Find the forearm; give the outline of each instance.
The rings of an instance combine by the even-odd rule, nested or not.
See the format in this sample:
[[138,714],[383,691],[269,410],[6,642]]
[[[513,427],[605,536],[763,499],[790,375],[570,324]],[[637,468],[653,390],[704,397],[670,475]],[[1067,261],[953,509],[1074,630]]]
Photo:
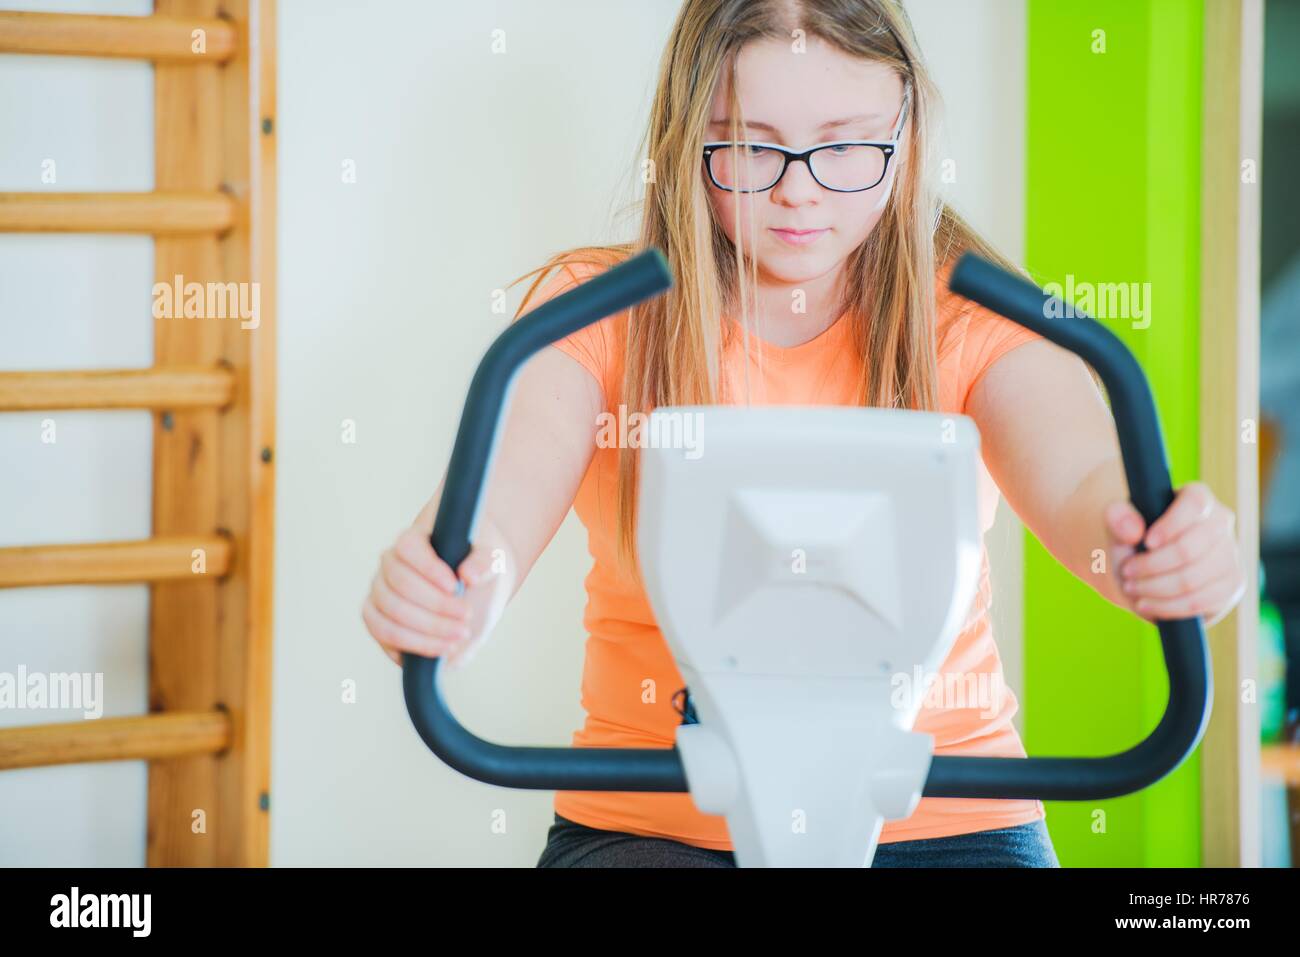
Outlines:
[[[559,350],[550,347],[529,362],[519,374],[513,400],[498,441],[491,472],[482,493],[472,555],[491,559],[494,572],[508,577],[512,597],[567,516],[596,450],[596,420],[603,403],[600,385],[583,367]],[[422,529],[432,531],[446,478],[416,519]]]
[[1112,540],[1105,521],[1105,510],[1112,502],[1128,500],[1129,494],[1121,458],[1116,455],[1100,462],[1089,472],[1070,495],[1059,512],[1048,542],[1043,542],[1058,560],[1110,602],[1121,607],[1127,607],[1115,570],[1111,565],[1113,558],[1110,551]]
[[[1082,361],[1050,343],[1031,343],[1012,350],[996,362],[973,387],[967,404],[980,429],[986,466],[1012,508],[1056,559],[1115,606],[1154,620],[1200,615],[1212,622],[1231,608],[1245,591],[1240,552],[1232,531],[1235,518],[1203,483],[1191,483],[1179,491],[1178,501],[1152,523],[1151,540],[1144,517],[1132,507],[1113,419]],[[1139,556],[1134,551],[1149,539],[1152,551]]]
[[[520,568],[518,550],[504,530],[502,524],[494,521],[489,509],[484,508],[480,511],[473,547],[494,555],[494,563],[499,563],[499,567],[506,570],[516,570]],[[444,486],[444,480],[417,516],[414,524],[431,535]],[[524,574],[514,573],[511,579],[511,598],[521,584]]]

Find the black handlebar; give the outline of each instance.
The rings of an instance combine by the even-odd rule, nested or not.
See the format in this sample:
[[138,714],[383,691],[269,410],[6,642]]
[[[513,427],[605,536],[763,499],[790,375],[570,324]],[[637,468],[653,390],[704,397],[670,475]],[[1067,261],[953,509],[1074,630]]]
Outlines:
[[[935,797],[1025,798],[1078,800],[1106,798],[1134,792],[1153,784],[1178,766],[1198,744],[1209,719],[1212,681],[1209,652],[1200,618],[1158,621],[1169,684],[1169,697],[1165,712],[1152,734],[1125,752],[1098,758],[987,758],[935,756],[923,795]],[[1132,503],[1149,527],[1166,511],[1174,497],[1159,420],[1147,378],[1131,352],[1109,329],[1076,310],[1070,320],[1053,319],[1049,315],[1067,315],[1064,304],[1028,281],[967,253],[956,265],[950,279],[950,289],[1076,353],[1096,370],[1109,393]]]
[[[468,555],[502,416],[515,374],[532,355],[551,343],[670,288],[673,275],[661,252],[652,248],[536,308],[506,329],[486,353],[471,381],[430,540],[435,552],[455,570]],[[500,746],[474,736],[453,717],[443,698],[439,682],[439,660],[403,653],[403,689],[408,710],[420,738],[444,762],[468,776],[500,786],[549,790],[688,791],[685,776],[677,749],[597,749]]]
[[[1159,725],[1146,739],[1125,752],[1102,758],[935,756],[923,792],[925,796],[1086,800],[1118,796],[1148,787],[1178,766],[1199,742],[1209,718],[1211,681],[1208,650],[1200,618],[1158,622],[1169,680],[1169,702]],[[498,338],[479,365],[467,396],[431,540],[432,547],[454,569],[468,554],[502,414],[515,373],[538,349],[669,288],[673,280],[661,252],[652,248],[543,305],[513,324]],[[510,747],[483,741],[464,728],[449,711],[439,686],[439,660],[403,655],[403,688],[408,711],[421,738],[442,761],[468,776],[496,785],[524,789],[679,792],[690,790],[677,748],[647,749]],[[967,253],[952,271],[951,289],[1073,351],[1095,368],[1109,391],[1132,501],[1149,526],[1164,512],[1174,498],[1158,417],[1146,378],[1127,347],[1105,327],[1075,310],[1073,320],[1048,319],[1052,298],[1030,282]]]

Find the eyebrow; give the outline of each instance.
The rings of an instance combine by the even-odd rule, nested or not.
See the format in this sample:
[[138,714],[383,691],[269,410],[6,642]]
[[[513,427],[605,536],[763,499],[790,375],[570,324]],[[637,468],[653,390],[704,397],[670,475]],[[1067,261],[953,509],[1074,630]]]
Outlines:
[[[821,131],[849,125],[856,123],[882,119],[883,114],[877,113],[870,113],[847,118],[829,121],[817,128]],[[771,124],[759,121],[748,121],[744,125],[752,128],[769,132],[774,134],[780,132]],[[725,117],[718,120],[711,120],[709,125],[722,125],[731,123],[731,117]]]

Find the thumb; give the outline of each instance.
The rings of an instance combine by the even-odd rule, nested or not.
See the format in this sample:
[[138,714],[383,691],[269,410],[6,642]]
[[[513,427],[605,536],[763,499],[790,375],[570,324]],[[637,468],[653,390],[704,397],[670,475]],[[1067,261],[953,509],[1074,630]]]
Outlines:
[[1146,530],[1146,525],[1141,515],[1130,502],[1113,502],[1105,511],[1106,525],[1116,542],[1124,545],[1135,546],[1140,542]]
[[443,657],[444,665],[448,671],[459,671],[474,658],[477,653],[478,645],[482,642],[465,642],[460,645]]
[[494,561],[494,554],[492,550],[473,548],[461,566],[458,572],[460,578],[468,586],[475,585],[495,574]]

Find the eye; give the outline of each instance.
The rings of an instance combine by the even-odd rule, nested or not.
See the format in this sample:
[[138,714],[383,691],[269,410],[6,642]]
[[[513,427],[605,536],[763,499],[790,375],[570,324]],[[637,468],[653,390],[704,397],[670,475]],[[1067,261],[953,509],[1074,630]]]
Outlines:
[[836,153],[836,155],[842,155],[853,147],[851,144],[838,144],[829,148],[829,150]]

